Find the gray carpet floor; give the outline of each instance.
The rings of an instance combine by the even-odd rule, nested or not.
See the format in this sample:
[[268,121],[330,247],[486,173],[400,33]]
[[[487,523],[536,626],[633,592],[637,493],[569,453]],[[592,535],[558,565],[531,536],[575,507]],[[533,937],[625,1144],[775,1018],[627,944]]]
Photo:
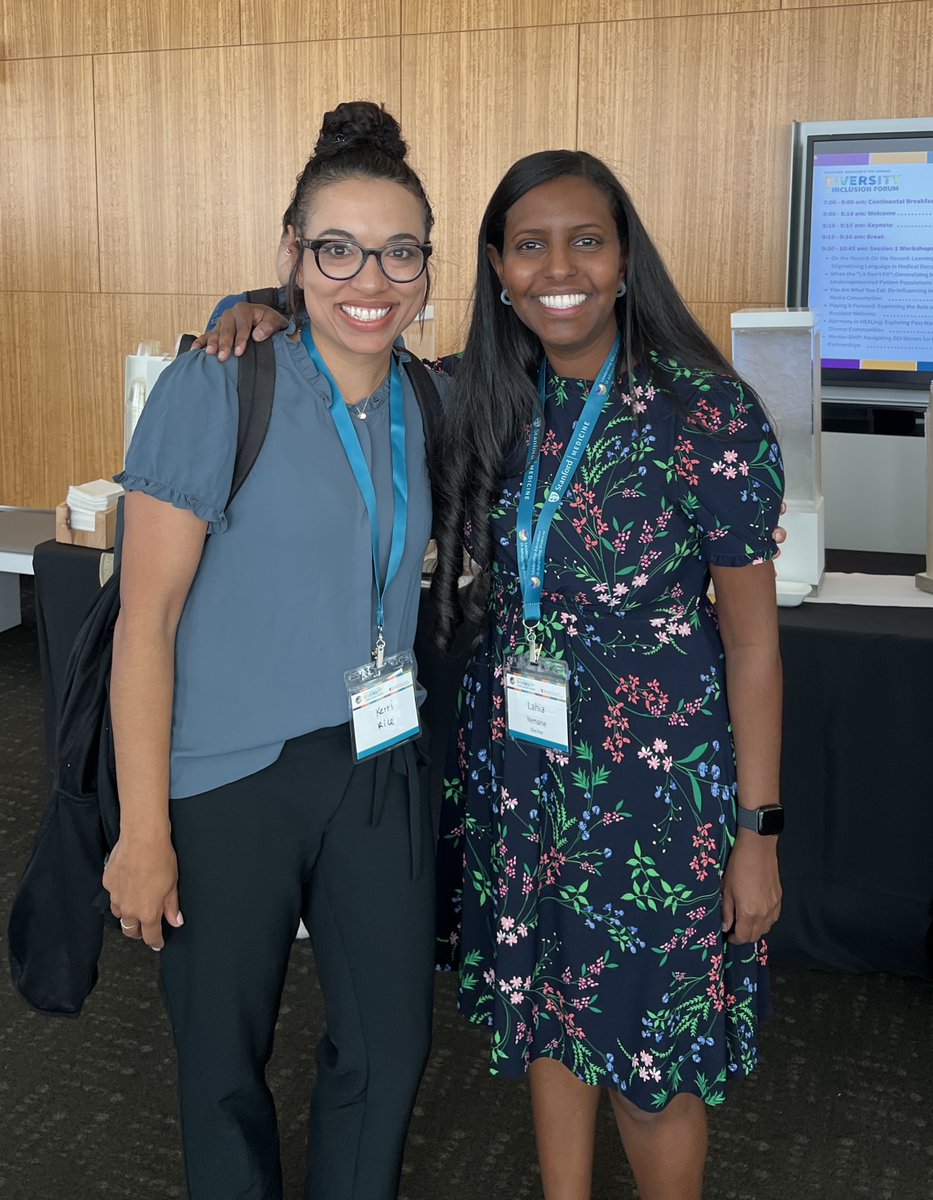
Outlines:
[[[773,971],[777,1014],[763,1031],[763,1062],[757,1074],[737,1087],[726,1105],[713,1112],[705,1200],[933,1200],[933,988],[921,981],[884,976],[853,976],[785,969]],[[0,988],[0,1195],[6,1200],[166,1200],[185,1197],[178,1142],[172,1048],[156,982],[156,955],[107,933],[98,987],[78,1020],[54,1020],[37,1015],[23,1004],[4,975]],[[465,1024],[455,1011],[455,980],[448,975],[437,978],[434,1049],[411,1128],[401,1200],[532,1200],[541,1196],[526,1089],[488,1076],[484,1034]],[[29,580],[24,580],[24,624],[0,635],[0,922],[5,937],[9,907],[45,798],[37,653]],[[305,1115],[323,1009],[307,942],[295,943],[270,1075],[279,1110],[288,1200],[302,1198]],[[593,1200],[627,1200],[635,1191],[604,1104],[597,1155]]]

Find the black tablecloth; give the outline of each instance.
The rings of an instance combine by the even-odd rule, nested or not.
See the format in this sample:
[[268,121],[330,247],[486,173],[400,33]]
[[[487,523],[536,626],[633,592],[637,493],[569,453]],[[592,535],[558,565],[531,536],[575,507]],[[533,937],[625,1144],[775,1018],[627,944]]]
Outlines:
[[[842,970],[882,971],[933,978],[933,770],[933,610],[808,604],[780,611],[785,677],[782,799],[787,808],[787,828],[780,844],[784,897],[783,916],[770,936],[773,961]],[[37,546],[34,561],[47,744],[51,749],[55,713],[70,644],[97,590],[100,552],[48,543]],[[469,649],[469,632],[462,635],[451,660],[441,660],[431,647],[428,603],[423,604],[416,643],[421,679],[429,691],[422,719],[432,738],[433,806],[437,810],[446,745],[459,682]]]
[[782,916],[770,939],[776,961],[849,970],[876,970],[933,977],[933,770],[933,609],[806,604],[780,613],[785,682],[782,800],[787,810],[787,831],[779,846],[785,894]]

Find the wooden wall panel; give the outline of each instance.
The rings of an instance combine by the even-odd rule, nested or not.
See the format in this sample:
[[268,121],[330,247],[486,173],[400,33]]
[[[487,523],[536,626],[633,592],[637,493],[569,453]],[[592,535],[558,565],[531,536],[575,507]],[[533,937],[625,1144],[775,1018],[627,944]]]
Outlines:
[[158,340],[170,351],[179,332],[202,326],[206,316],[202,297],[161,297],[89,294],[61,296],[53,322],[23,324],[24,314],[43,314],[49,309],[47,294],[0,292],[0,503],[28,507],[52,507],[63,500],[68,485],[112,474],[121,468],[123,449],[123,374],[125,354],[133,352],[141,338]]
[[[933,24],[922,21],[921,4],[889,4],[592,26],[581,28],[581,61],[593,64],[580,78],[581,145],[609,161],[632,187],[642,216],[666,256],[678,284],[690,302],[781,303],[784,290],[790,123],[793,119],[834,119],[916,115],[920,101],[916,82],[927,72],[933,43]],[[845,69],[862,60],[864,46],[872,46],[872,71]]]
[[372,39],[109,57],[97,60],[96,97],[101,228],[107,231],[100,258],[103,291],[218,295],[268,280],[281,228],[280,219],[300,170],[313,147],[323,112],[345,98],[366,98],[385,102],[391,111],[399,112],[398,39]]
[[94,124],[91,61],[90,57],[0,63],[0,266],[0,290],[95,290],[99,287],[94,146]]
[[471,302],[465,299],[432,301],[435,308],[435,330],[436,352],[438,357],[456,353],[462,349],[465,343],[471,308]]
[[[879,0],[781,0],[781,8],[786,9],[791,9],[825,7],[877,4]],[[928,19],[933,20],[933,5],[924,1],[918,7],[931,9]],[[918,0],[889,0],[890,3],[916,3]]]
[[239,0],[131,0],[47,0],[0,0],[0,59],[9,59],[225,45],[239,43]]
[[[437,218],[434,296],[440,299],[465,298],[472,291],[475,269],[475,237],[482,211],[503,172],[520,155],[552,146],[573,147],[576,136],[577,27],[544,28],[402,38],[402,124],[411,147],[413,164],[422,171]],[[515,63],[524,64],[517,77]]]
[[375,37],[399,34],[399,0],[356,0],[352,3],[329,0],[279,0],[274,4],[267,0],[241,0],[243,44]]
[[781,8],[780,0],[439,0],[434,4],[423,0],[401,0],[403,34],[558,25],[578,23],[691,16],[712,13],[745,12]]

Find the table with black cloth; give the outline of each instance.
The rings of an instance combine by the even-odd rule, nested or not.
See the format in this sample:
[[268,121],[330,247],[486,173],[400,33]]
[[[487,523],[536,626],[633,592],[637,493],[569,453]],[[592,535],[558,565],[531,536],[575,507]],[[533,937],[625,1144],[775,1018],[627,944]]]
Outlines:
[[[788,821],[780,846],[784,899],[781,919],[769,937],[773,962],[848,971],[882,971],[933,978],[933,609],[808,604],[779,611],[785,681],[784,734],[781,788]],[[99,585],[99,552],[47,542],[37,547],[34,561],[43,697],[49,748],[70,643]],[[416,641],[421,679],[429,691],[422,718],[432,737],[433,799],[436,808],[457,687],[468,654],[469,636],[462,636],[451,660],[441,660],[431,646],[429,605],[424,601]],[[870,560],[847,557],[844,565],[855,570],[894,570],[883,555]]]

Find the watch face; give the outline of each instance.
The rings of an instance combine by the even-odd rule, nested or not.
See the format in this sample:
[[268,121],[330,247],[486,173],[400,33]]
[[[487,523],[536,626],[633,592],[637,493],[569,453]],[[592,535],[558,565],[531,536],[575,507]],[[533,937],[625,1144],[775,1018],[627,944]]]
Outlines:
[[784,830],[784,811],[782,806],[764,807],[758,810],[758,832],[763,835],[778,835]]

